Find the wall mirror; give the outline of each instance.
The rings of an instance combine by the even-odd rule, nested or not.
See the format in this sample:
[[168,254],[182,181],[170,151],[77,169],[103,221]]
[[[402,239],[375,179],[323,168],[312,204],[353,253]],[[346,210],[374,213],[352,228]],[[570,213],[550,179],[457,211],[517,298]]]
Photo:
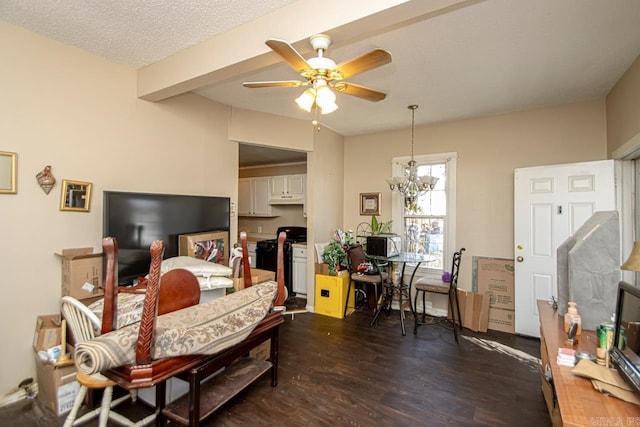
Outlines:
[[71,211],[88,212],[90,207],[90,201],[92,184],[88,182],[75,181],[69,180],[63,180],[61,195],[60,211]]
[[0,194],[17,194],[17,187],[16,183],[17,177],[16,173],[17,165],[17,153],[11,152],[0,151]]

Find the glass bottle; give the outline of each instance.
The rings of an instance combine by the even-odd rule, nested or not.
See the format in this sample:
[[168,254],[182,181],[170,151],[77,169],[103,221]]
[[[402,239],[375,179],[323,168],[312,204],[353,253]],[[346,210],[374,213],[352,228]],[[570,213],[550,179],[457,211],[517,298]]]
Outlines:
[[579,314],[578,315],[577,304],[574,302],[568,302],[568,310],[564,318],[564,328],[565,332],[568,332],[570,327],[572,323],[577,323],[577,330],[576,335],[580,335],[582,330],[581,325],[581,318]]

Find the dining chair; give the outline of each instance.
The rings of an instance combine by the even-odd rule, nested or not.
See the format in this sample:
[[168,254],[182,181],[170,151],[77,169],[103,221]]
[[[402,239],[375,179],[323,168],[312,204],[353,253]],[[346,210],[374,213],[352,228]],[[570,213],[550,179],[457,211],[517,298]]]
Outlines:
[[[101,374],[88,375],[78,371],[75,377],[80,384],[80,388],[75,398],[73,406],[64,423],[64,427],[69,427],[81,424],[99,416],[99,427],[105,427],[110,419],[120,424],[128,426],[142,426],[154,421],[156,414],[154,412],[136,423],[113,410],[119,404],[129,399],[135,400],[135,394],[126,394],[113,400],[114,387],[116,383]],[[99,336],[102,322],[86,305],[71,296],[63,296],[60,305],[62,315],[67,323],[75,343],[85,342]],[[82,406],[89,390],[95,389],[103,390],[101,405],[77,418],[78,411]]]
[[[349,303],[349,297],[351,293],[351,287],[359,285],[367,287],[367,301],[370,301],[368,296],[373,292],[375,305],[373,309],[377,307],[379,291],[382,287],[383,283],[387,281],[388,277],[388,273],[384,271],[375,263],[372,264],[377,268],[377,273],[371,274],[366,274],[357,270],[360,265],[369,261],[361,244],[356,244],[346,248],[348,263],[348,269],[350,278],[347,293],[347,297],[345,303],[343,316],[346,316]],[[354,291],[354,298],[356,301],[353,301],[355,307],[357,299]]]
[[[448,305],[451,316],[455,341],[458,342],[457,323],[462,332],[462,323],[459,304],[457,296],[457,286],[459,270],[462,254],[465,248],[462,248],[453,254],[450,278],[450,282],[444,282],[441,280],[435,280],[425,277],[420,278],[414,282],[414,302],[413,306],[415,311],[414,316],[415,323],[414,326],[414,334],[417,334],[418,326],[432,323],[426,323],[426,300],[425,295],[428,293],[447,295],[448,301]],[[421,321],[418,313],[417,303],[419,293],[422,295],[422,310]],[[448,315],[440,317],[441,321],[448,321]],[[433,318],[438,316],[429,315]]]

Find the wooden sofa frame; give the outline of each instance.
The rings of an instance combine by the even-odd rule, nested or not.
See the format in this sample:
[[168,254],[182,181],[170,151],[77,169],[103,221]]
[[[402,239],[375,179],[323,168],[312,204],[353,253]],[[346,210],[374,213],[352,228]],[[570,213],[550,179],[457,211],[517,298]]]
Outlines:
[[[213,355],[193,355],[151,360],[153,339],[158,307],[158,291],[160,284],[160,266],[164,249],[162,243],[158,244],[151,245],[151,262],[149,278],[146,284],[144,305],[136,350],[136,363],[107,370],[103,374],[127,390],[156,386],[156,405],[158,413],[155,424],[163,427],[168,419],[180,425],[196,426],[226,402],[270,369],[272,387],[277,386],[278,346],[279,327],[284,323],[282,311],[271,311],[254,329],[248,337],[239,344]],[[103,318],[103,329],[112,330],[117,320],[117,245],[103,245],[106,258],[105,299]],[[186,395],[166,405],[166,379],[177,377],[188,382],[190,390]],[[284,266],[283,248],[287,234],[281,233],[278,239],[278,296],[274,305],[278,306],[284,304]],[[244,357],[253,349],[267,340],[271,340],[269,361]],[[241,232],[241,242],[243,250],[244,278],[245,287],[251,287],[251,274],[246,272],[249,265],[246,234]],[[209,377],[224,368],[223,372],[204,382]]]

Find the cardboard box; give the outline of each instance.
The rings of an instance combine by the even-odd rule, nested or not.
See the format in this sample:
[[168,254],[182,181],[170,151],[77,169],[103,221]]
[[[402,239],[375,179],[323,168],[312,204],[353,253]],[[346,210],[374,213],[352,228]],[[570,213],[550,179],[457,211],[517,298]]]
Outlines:
[[[476,293],[469,291],[458,289],[457,294],[462,320],[462,326],[476,332],[487,332],[489,319],[489,304],[490,300],[489,295]],[[450,312],[448,317],[451,317]]]
[[315,274],[325,275],[329,275],[329,265],[326,263],[315,263]]
[[75,364],[60,367],[56,367],[52,364],[43,363],[35,356],[36,369],[38,388],[38,397],[59,416],[71,410],[76,396],[80,388],[80,384],[76,380],[76,369]]
[[477,257],[473,257],[473,263],[474,277],[473,290],[480,294],[489,293],[490,297],[489,312],[489,329],[511,333],[515,333],[515,303],[514,280],[514,265],[513,260],[508,259]]
[[488,327],[493,330],[506,332],[510,333],[515,334],[515,310],[510,310],[493,308],[489,307],[489,322]]
[[[344,310],[347,297],[347,292],[350,279],[349,274],[341,274],[337,276],[319,275],[315,275],[315,313],[342,319],[344,316]],[[347,310],[348,315],[354,310],[355,298],[355,288],[353,285],[348,297],[350,305]]]
[[61,344],[61,318],[60,314],[52,314],[50,315],[41,315],[37,317],[34,334],[33,343],[33,347],[36,352],[42,350],[46,351],[51,348]]
[[271,343],[271,339],[268,339],[257,346],[251,350],[250,349],[249,356],[252,358],[258,360],[270,360]]
[[[258,269],[251,268],[251,272],[252,284],[255,284],[271,280],[275,280],[275,272],[270,271],[266,270]],[[244,276],[239,278],[232,278],[234,288],[238,291],[244,289]],[[242,276],[242,269],[241,274]]]
[[93,253],[93,248],[76,248],[72,249],[64,249],[61,254],[55,254],[61,257],[62,263],[62,296],[68,295],[80,300],[103,295],[104,291],[100,287],[103,283],[103,266],[102,253]]

